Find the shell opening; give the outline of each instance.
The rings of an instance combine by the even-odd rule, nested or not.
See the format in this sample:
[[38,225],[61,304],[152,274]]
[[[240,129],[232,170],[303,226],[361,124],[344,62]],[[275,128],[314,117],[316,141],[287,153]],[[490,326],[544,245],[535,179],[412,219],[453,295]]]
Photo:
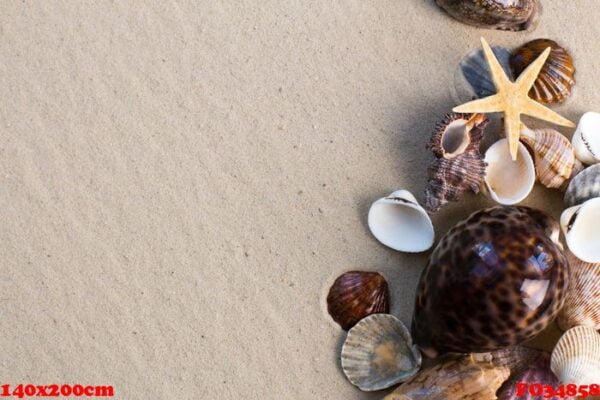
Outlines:
[[470,139],[468,133],[468,121],[460,119],[452,122],[448,125],[442,137],[442,141],[441,145],[443,149],[445,158],[452,158],[464,152],[470,143]]
[[486,169],[485,183],[491,197],[500,204],[509,205],[515,204],[523,200],[531,191],[535,182],[535,169],[532,158],[524,145],[519,142],[519,156],[516,161],[512,161],[506,139],[502,139],[491,146],[486,153],[485,160],[488,165]]

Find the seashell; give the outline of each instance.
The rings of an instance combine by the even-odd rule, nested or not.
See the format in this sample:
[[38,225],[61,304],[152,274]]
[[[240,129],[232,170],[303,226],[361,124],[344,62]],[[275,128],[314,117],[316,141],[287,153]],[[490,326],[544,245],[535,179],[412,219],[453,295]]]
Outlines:
[[576,257],[585,262],[594,263],[600,262],[600,198],[594,198],[587,201],[580,205],[574,206],[567,209],[562,213],[560,223],[569,249]]
[[408,190],[398,190],[386,197],[376,201],[371,205],[368,216],[368,226],[374,236],[383,244],[395,250],[414,253],[428,250],[433,244],[435,235],[433,225],[428,214],[418,203],[414,196]]
[[541,8],[540,4],[538,0],[513,0],[509,1],[503,0],[436,0],[437,5],[443,9],[454,18],[463,23],[483,28],[516,31],[526,30],[531,28],[536,21]]
[[537,39],[527,43],[515,51],[510,60],[511,65],[515,76],[517,77],[539,56],[550,46],[551,51],[549,56],[529,93],[530,98],[543,103],[550,104],[562,103],[571,95],[572,89],[575,84],[575,69],[572,58],[568,51],[559,45],[554,41],[547,39]]
[[[462,59],[454,76],[453,97],[457,104],[462,104],[475,99],[487,97],[497,93],[496,88],[492,78],[488,62],[485,57],[483,49],[479,48],[471,51]],[[512,72],[509,61],[511,54],[509,50],[503,47],[495,46],[492,50],[509,79],[513,79]]]
[[[550,369],[550,356],[544,353],[526,367],[526,369],[516,374],[511,372],[511,385],[503,385],[499,395],[499,400],[511,400],[516,399],[533,400],[537,400],[541,398],[554,400],[565,399],[575,399],[575,397],[567,396],[548,396],[546,397],[543,386],[549,385],[554,388],[558,388],[560,384],[559,380]],[[542,393],[537,393],[536,385],[542,385],[541,389]],[[525,389],[521,389],[519,385],[528,384]],[[519,390],[524,390],[521,394]]]
[[568,271],[567,261],[561,250],[558,236],[559,224],[542,212],[528,207],[517,206],[507,207],[497,206],[478,211],[451,229],[439,242],[432,253],[427,266],[422,273],[418,287],[412,326],[413,338],[423,353],[432,358],[445,352],[474,353],[490,351],[522,343],[538,334],[555,318],[563,303]]
[[363,319],[350,330],[342,348],[341,359],[342,368],[349,381],[363,391],[372,391],[384,389],[409,379],[417,373],[421,365],[421,354],[414,344],[406,327],[394,316],[387,314],[373,314]]
[[586,164],[595,164],[600,162],[600,113],[592,112],[586,112],[581,118],[572,139],[572,143],[574,147],[576,156],[579,160]]
[[523,371],[536,360],[546,353],[540,350],[527,347],[521,345],[517,345],[496,350],[490,353],[482,353],[485,354],[489,354],[491,357],[490,361],[499,366],[505,366],[509,368],[511,372],[511,375],[517,375]]
[[593,165],[585,169],[576,175],[574,177],[570,182],[565,193],[564,202],[567,207],[571,207],[582,203],[593,198],[600,197],[600,164],[596,165]]
[[557,321],[560,328],[566,331],[571,328],[579,325],[590,326],[596,330],[600,330],[600,263],[588,263],[580,260],[568,251],[566,254],[570,266],[569,285],[565,298],[565,303],[558,316]]
[[562,335],[552,353],[551,358],[551,369],[562,383],[567,384],[585,385],[596,384],[600,381],[600,333],[590,327],[584,326],[578,326],[568,330]]
[[513,161],[510,152],[507,139],[501,139],[495,143],[486,151],[484,160],[487,164],[486,172],[484,180],[485,184],[486,194],[499,204],[508,205],[517,204],[526,198],[532,190],[535,183],[536,175],[533,159],[523,144],[519,142],[519,147],[517,160]]
[[536,173],[537,178],[541,184],[548,188],[560,188],[571,178],[576,162],[573,148],[569,140],[558,131],[551,129],[547,129],[531,130],[523,125],[520,140],[530,149],[533,154]]
[[506,366],[497,366],[490,362],[478,361],[472,356],[468,356],[458,359],[453,359],[445,361],[426,369],[422,370],[410,380],[398,387],[395,391],[384,398],[384,400],[470,400],[496,399],[496,391],[509,376],[510,372]]
[[332,317],[344,330],[348,330],[361,320],[369,315],[379,313],[389,313],[389,290],[387,282],[383,276],[376,272],[352,271],[343,274],[338,277],[330,288],[327,298],[328,312]]
[[433,161],[428,170],[429,176],[428,185],[426,189],[425,209],[431,213],[438,211],[441,207],[449,201],[457,201],[463,193],[470,190],[475,193],[479,192],[482,180],[485,173],[485,164],[479,149],[484,130],[489,121],[483,114],[470,114],[450,113],[445,116],[443,120],[437,123],[433,134],[427,146],[437,158]]

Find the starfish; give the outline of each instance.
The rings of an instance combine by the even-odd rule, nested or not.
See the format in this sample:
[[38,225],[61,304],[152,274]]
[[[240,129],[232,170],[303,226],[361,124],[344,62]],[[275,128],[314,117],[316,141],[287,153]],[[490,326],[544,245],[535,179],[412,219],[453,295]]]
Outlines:
[[466,113],[485,113],[504,112],[505,133],[509,143],[510,153],[513,160],[517,158],[519,140],[521,128],[520,115],[524,114],[562,126],[575,127],[572,122],[530,98],[528,94],[550,54],[551,48],[549,47],[532,63],[524,70],[514,83],[507,76],[485,39],[481,38],[486,59],[489,65],[492,77],[497,93],[488,97],[475,100],[454,108],[453,112]]

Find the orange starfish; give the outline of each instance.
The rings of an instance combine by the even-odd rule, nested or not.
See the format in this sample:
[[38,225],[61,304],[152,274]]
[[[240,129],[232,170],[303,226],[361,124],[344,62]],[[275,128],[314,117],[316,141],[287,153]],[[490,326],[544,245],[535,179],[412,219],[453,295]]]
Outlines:
[[514,83],[507,76],[485,39],[481,38],[484,51],[497,92],[495,95],[472,101],[454,108],[453,112],[466,113],[485,113],[504,112],[505,133],[509,143],[512,159],[516,161],[521,127],[520,115],[524,114],[562,126],[575,127],[572,122],[530,98],[528,93],[538,76],[551,51],[550,46],[532,63],[524,70]]

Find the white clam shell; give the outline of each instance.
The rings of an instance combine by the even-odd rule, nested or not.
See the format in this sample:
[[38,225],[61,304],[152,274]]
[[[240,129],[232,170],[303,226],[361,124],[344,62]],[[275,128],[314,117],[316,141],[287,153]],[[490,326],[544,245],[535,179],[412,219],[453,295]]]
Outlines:
[[587,326],[578,326],[568,330],[562,335],[552,353],[551,360],[551,369],[561,382],[565,384],[587,385],[600,383],[600,334],[592,328]]
[[487,164],[486,175],[484,178],[486,193],[495,201],[503,205],[511,205],[519,203],[527,197],[531,191],[535,183],[536,177],[534,162],[526,147],[520,142],[519,147],[517,160],[513,161],[510,154],[507,139],[501,139],[492,145],[486,152],[484,160]]
[[576,257],[585,262],[594,263],[600,262],[600,198],[595,198],[587,201],[580,205],[571,207],[563,211],[560,220],[560,224],[569,249]]
[[374,236],[383,244],[395,250],[414,253],[428,250],[433,244],[435,235],[432,222],[428,214],[419,204],[414,196],[408,190],[398,190],[389,195],[374,202],[371,206],[368,216],[368,226]]
[[594,164],[600,162],[600,113],[592,112],[586,112],[581,118],[572,139],[572,143],[575,150],[576,157],[582,162],[586,164]]
[[406,381],[415,375],[420,369],[422,357],[417,347],[413,343],[408,329],[394,316],[387,314],[373,314],[361,320],[350,330],[342,348],[341,357],[342,369],[350,382],[364,391],[373,391],[388,388],[398,383]]

